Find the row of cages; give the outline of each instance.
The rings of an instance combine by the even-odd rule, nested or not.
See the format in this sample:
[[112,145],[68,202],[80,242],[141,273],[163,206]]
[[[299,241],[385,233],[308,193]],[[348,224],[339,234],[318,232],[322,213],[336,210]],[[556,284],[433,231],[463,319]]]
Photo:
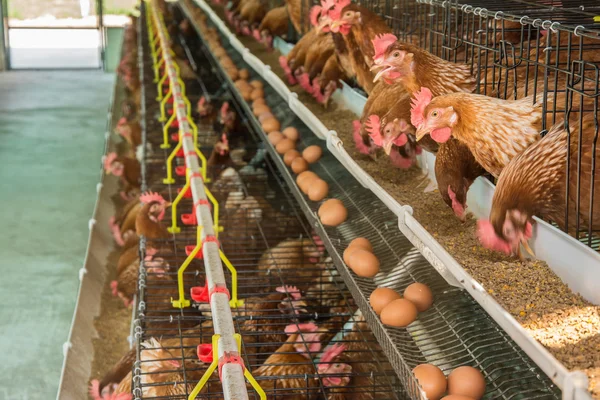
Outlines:
[[[595,1],[516,1],[500,1],[488,0],[464,2],[453,0],[393,0],[375,1],[356,1],[382,18],[398,38],[416,45],[445,60],[470,65],[472,73],[479,83],[474,93],[514,101],[531,95],[533,101],[542,103],[544,115],[542,137],[556,124],[563,123],[567,129],[593,117],[596,133],[592,150],[594,155],[593,160],[597,158],[599,114],[600,78],[600,5]],[[596,250],[600,250],[600,240],[597,221],[600,217],[600,188],[597,181],[595,163],[581,163],[582,150],[579,145],[569,151],[566,169],[568,182],[577,182],[566,189],[565,197],[570,202],[565,209],[564,225],[572,236]],[[302,34],[310,30],[309,9],[319,2],[312,0],[302,0]],[[590,174],[592,179],[584,179],[587,184],[581,183],[582,175]],[[288,35],[288,39],[294,37],[295,33]]]
[[[242,168],[222,165],[209,165],[207,185],[219,204],[219,225],[223,228],[218,237],[221,248],[237,271],[237,294],[244,304],[232,309],[235,331],[241,335],[241,354],[245,364],[269,398],[324,398],[331,395],[330,385],[344,383],[336,395],[344,397],[357,395],[367,398],[395,399],[405,397],[402,387],[380,346],[358,310],[350,293],[318,238],[312,231],[282,178],[247,121],[243,121],[244,137],[232,147],[243,147],[246,166]],[[152,399],[188,399],[210,364],[201,354],[199,345],[209,345],[214,336],[210,304],[193,302],[190,308],[174,308],[171,300],[177,297],[178,268],[187,258],[186,247],[196,241],[196,226],[179,223],[181,231],[169,238],[142,241],[142,255],[152,254],[152,258],[142,262],[134,328],[138,345],[132,380],[135,398]],[[185,177],[177,176],[174,184],[164,184],[167,159],[172,149],[158,150],[163,142],[163,125],[155,117],[159,114],[156,87],[152,82],[152,58],[145,51],[142,61],[142,73],[145,77],[146,146],[155,150],[145,155],[143,179],[145,188],[159,193],[172,202],[185,182]],[[190,50],[181,37],[173,36],[175,43],[185,50],[196,70],[198,80],[184,80],[187,98],[194,104],[204,95],[220,106],[225,100],[234,108],[234,102],[205,60],[195,63]],[[221,134],[212,119],[203,119],[194,111],[192,118],[198,122],[198,145],[210,163]],[[204,262],[195,258],[182,275],[186,297],[193,288],[205,285]],[[219,376],[215,372],[205,384],[197,398],[224,399],[224,389]],[[193,207],[193,199],[184,197],[178,206],[178,220]],[[328,361],[325,351],[344,353],[343,364]],[[149,46],[148,34],[142,21],[141,38],[144,50]],[[163,223],[171,227],[172,214],[166,212]],[[259,398],[257,393],[248,385],[249,398]],[[302,294],[301,300],[289,295],[297,290]],[[232,288],[231,276],[227,274],[227,288]],[[175,158],[175,165],[183,165],[183,159]],[[177,132],[177,128],[170,128],[169,137]]]

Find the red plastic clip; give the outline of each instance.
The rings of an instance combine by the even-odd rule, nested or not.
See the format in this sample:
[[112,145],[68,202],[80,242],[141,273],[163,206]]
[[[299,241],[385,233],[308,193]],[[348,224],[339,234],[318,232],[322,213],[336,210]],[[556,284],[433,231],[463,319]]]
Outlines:
[[[194,250],[196,246],[197,245],[186,245],[185,248],[186,255],[189,256]],[[202,251],[198,251],[198,252],[195,257],[197,259],[203,259],[203,256]]]
[[197,346],[197,351],[198,359],[201,361],[205,363],[212,363],[213,359],[213,353],[212,344],[201,344]]
[[190,291],[190,295],[193,300],[197,302],[208,303],[209,301],[209,297],[208,284],[206,281],[204,286],[196,286],[191,288]]
[[186,108],[187,106],[184,102],[180,102],[177,106],[179,108]]
[[[191,188],[188,187],[188,188],[183,196],[185,198],[192,198],[192,195]],[[183,188],[178,188],[177,191],[179,194]]]
[[188,225],[197,225],[197,220],[195,211],[195,207],[193,210],[192,208],[192,213],[186,213],[181,215],[181,219],[183,224]]
[[192,178],[202,178],[202,174],[199,172],[193,172],[191,175]]
[[213,235],[207,235],[204,239],[202,243],[203,243],[203,245],[208,242],[212,242],[218,244],[216,245],[220,246],[219,243],[218,239]]
[[184,138],[192,138],[193,136],[191,132],[185,132],[183,135]]
[[171,135],[171,140],[175,142],[179,142],[179,135],[178,133],[174,133],[172,134]]
[[179,128],[179,123],[177,119],[176,119],[172,122],[171,127],[174,128]]
[[174,111],[173,109],[168,109],[167,112],[168,115],[172,115]]
[[186,166],[176,166],[175,168],[175,172],[177,176],[185,176],[186,172]]
[[214,293],[225,293],[227,296],[229,301],[231,299],[229,290],[224,286],[215,286],[209,293],[209,298],[211,298]]
[[196,155],[196,152],[194,151],[190,151],[185,154],[187,156],[192,156]]
[[237,364],[241,366],[243,371],[245,370],[245,366],[242,357],[236,352],[224,352],[223,356],[219,359],[218,368],[219,374],[219,378],[222,379],[222,367],[226,364]]
[[167,101],[168,104],[173,104],[174,100],[173,96],[171,96]]
[[184,152],[183,148],[180,148],[176,154],[177,157],[183,158],[184,156]]
[[212,209],[212,204],[208,202],[209,201],[205,199],[201,199],[194,203],[194,210],[197,206],[201,205],[205,205],[208,206],[211,211]]

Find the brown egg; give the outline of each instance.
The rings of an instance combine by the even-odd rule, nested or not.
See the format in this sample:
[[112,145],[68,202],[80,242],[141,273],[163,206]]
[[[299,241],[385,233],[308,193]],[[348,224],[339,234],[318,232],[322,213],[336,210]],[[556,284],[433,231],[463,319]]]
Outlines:
[[253,91],[252,89],[251,96],[252,100],[255,100],[259,98],[263,98],[264,97],[264,93],[263,89],[254,89]]
[[[329,187],[325,181],[319,179],[313,181],[310,186],[308,192],[308,196],[311,201],[320,201],[327,196]],[[298,160],[302,159],[305,164],[306,162],[306,167],[308,170],[308,163],[302,158],[297,158],[294,162]],[[293,169],[293,164],[292,167]]]
[[250,101],[251,99],[251,90],[247,89],[242,89],[244,90],[240,91],[243,99],[246,101]]
[[421,312],[425,311],[430,308],[433,303],[433,296],[431,291],[426,285],[419,283],[413,283],[406,288],[403,294],[404,298],[412,302],[416,306],[418,311]]
[[379,271],[380,264],[378,259],[372,252],[362,249],[358,249],[351,252],[348,257],[349,258],[349,262],[348,266],[359,276],[364,277],[372,277],[376,275]]
[[279,131],[280,127],[280,124],[278,120],[274,118],[270,118],[262,122],[262,128],[268,133],[272,132],[273,131]]
[[262,104],[266,104],[266,102],[264,98],[259,98],[255,100],[254,100],[252,104],[253,107],[257,107],[255,106]]
[[303,158],[304,158],[308,161],[307,162],[311,164],[317,162],[320,158],[322,154],[322,150],[319,146],[315,145],[313,145],[308,147],[302,152]]
[[248,70],[246,69],[241,69],[239,72],[240,78],[245,80],[249,79],[250,75]]
[[310,171],[306,171],[299,174],[297,179],[297,183],[300,189],[304,194],[308,194],[308,191],[313,180],[318,179],[319,179],[317,175],[314,172]]
[[291,166],[292,163],[295,158],[301,157],[301,156],[300,152],[295,149],[294,149],[287,151],[284,155],[283,159],[284,163],[288,166]]
[[250,85],[254,87],[255,88],[262,89],[264,87],[262,82],[257,80],[254,80],[250,82]]
[[446,391],[447,385],[447,381],[445,376],[439,368],[430,364],[421,364],[413,369],[413,374],[421,387],[426,394],[429,400],[438,400],[443,396]]
[[323,225],[330,226],[338,226],[346,220],[348,214],[347,210],[343,204],[339,202],[335,202],[329,207],[327,212],[322,212],[320,220]]
[[[288,151],[295,148],[295,142],[291,140],[284,137],[284,139],[279,142],[276,146],[276,151],[280,154],[284,155],[283,154]],[[304,171],[299,171],[302,172]]]
[[247,81],[240,79],[236,81],[235,80],[234,86],[235,84],[236,88],[240,89],[244,87],[247,87],[248,85]]
[[280,133],[282,132],[275,131],[268,133],[268,138],[271,144],[276,145],[282,140],[284,139],[284,136]]
[[402,298],[399,293],[389,288],[381,287],[374,290],[369,297],[369,301],[371,306],[378,316],[380,314],[384,307],[394,300]]
[[452,395],[462,395],[477,400],[484,396],[485,390],[485,380],[482,373],[478,369],[468,366],[462,366],[453,370],[448,377],[448,393]]
[[365,238],[356,238],[349,243],[348,248],[353,247],[359,247],[372,252],[373,248],[369,240]]
[[227,72],[229,76],[232,80],[234,80],[238,79],[239,76],[238,71],[239,70],[231,68],[227,70]]
[[381,319],[382,323],[395,327],[406,327],[416,319],[418,313],[416,308],[413,303],[405,299],[397,299],[388,304],[381,312]]
[[272,113],[268,111],[261,113],[258,117],[259,122],[263,122],[267,119],[274,118],[274,117]]
[[298,140],[299,136],[299,134],[296,128],[292,127],[286,127],[282,132],[286,137],[290,139],[295,141]]
[[[333,198],[326,201],[319,207],[318,212],[318,216],[320,217],[325,213],[329,211],[336,204],[344,205],[343,204],[341,200]],[[313,173],[316,177],[318,177],[317,175]]]
[[[291,164],[291,169],[292,169],[294,173],[298,174],[307,170],[308,170],[309,166],[307,162],[301,157],[296,157]],[[292,141],[291,140],[286,138],[286,140]]]
[[444,397],[440,400],[476,400],[469,397],[464,396],[460,395],[448,395]]
[[263,104],[264,105],[258,105],[252,109],[255,116],[258,116],[266,112],[270,112],[271,111],[269,107]]

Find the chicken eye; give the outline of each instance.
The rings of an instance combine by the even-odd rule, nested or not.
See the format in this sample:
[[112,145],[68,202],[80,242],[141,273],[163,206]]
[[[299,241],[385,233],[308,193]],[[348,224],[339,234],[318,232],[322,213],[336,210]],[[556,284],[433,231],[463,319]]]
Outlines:
[[434,118],[438,117],[439,113],[437,110],[435,110],[431,112],[431,117],[435,117]]
[[507,237],[511,237],[513,234],[513,228],[511,227],[505,227],[504,230],[504,235]]
[[400,54],[398,51],[397,51],[393,53],[393,57],[396,58],[398,58]]

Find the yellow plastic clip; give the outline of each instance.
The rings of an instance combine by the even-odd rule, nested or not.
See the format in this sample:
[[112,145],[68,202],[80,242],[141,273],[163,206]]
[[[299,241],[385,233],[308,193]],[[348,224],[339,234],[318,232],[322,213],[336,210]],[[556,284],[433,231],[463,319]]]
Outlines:
[[177,208],[178,204],[186,193],[190,186],[189,169],[186,169],[186,183],[181,190],[171,205],[172,218],[172,222],[171,227],[167,228],[168,232],[173,234],[180,233],[181,229],[177,223]]
[[187,400],[194,400],[198,394],[199,394],[218,366],[218,342],[220,338],[220,334],[213,334],[212,339],[212,345],[213,359],[211,363],[203,375],[198,383],[194,388],[190,394]]
[[[155,83],[158,82],[159,71],[161,66],[165,63],[165,58],[163,57],[159,57],[160,59],[161,60],[154,64]],[[160,100],[162,97],[162,91],[159,91],[157,100]],[[165,79],[166,79],[167,74],[165,68],[165,76],[161,77],[161,81]],[[162,56],[162,52],[159,52],[158,56]],[[162,85],[162,81],[160,84]]]
[[164,97],[162,93],[162,88],[165,81],[168,77],[168,75],[166,71],[165,70],[165,74],[162,76],[157,85],[157,95],[156,99],[157,101],[161,101],[161,117],[158,121],[164,121],[165,117],[164,105],[165,105],[168,99],[172,94],[171,84],[170,86],[169,84],[169,89],[166,95]]
[[215,237],[219,238],[218,237],[218,233],[223,231],[225,229],[221,226],[219,226],[219,205],[217,201],[208,188],[205,185],[205,192],[208,198],[211,202],[213,207],[213,220],[215,233]]
[[228,259],[221,249],[219,249],[220,258],[232,274],[232,287],[231,298],[229,302],[231,308],[237,308],[244,305],[244,299],[238,299],[237,294],[237,271],[230,261]]
[[[173,160],[175,157],[177,153],[182,147],[182,141],[180,140],[167,159],[166,164],[167,173],[167,177],[163,179],[163,183],[166,184],[171,184],[175,183],[175,180],[172,175],[172,166]],[[162,144],[161,147],[162,149]],[[187,175],[187,170],[186,173]]]
[[185,308],[190,306],[190,301],[185,298],[185,292],[183,275],[185,271],[191,262],[196,256],[198,252],[202,250],[202,226],[198,225],[197,230],[197,240],[196,245],[194,249],[186,259],[178,270],[178,286],[179,300],[173,300],[171,297],[172,306],[175,308]]
[[168,130],[175,119],[176,118],[176,114],[174,112],[173,114],[166,123],[163,128],[163,142],[160,147],[160,148],[165,149],[167,149],[171,147],[168,136]]

